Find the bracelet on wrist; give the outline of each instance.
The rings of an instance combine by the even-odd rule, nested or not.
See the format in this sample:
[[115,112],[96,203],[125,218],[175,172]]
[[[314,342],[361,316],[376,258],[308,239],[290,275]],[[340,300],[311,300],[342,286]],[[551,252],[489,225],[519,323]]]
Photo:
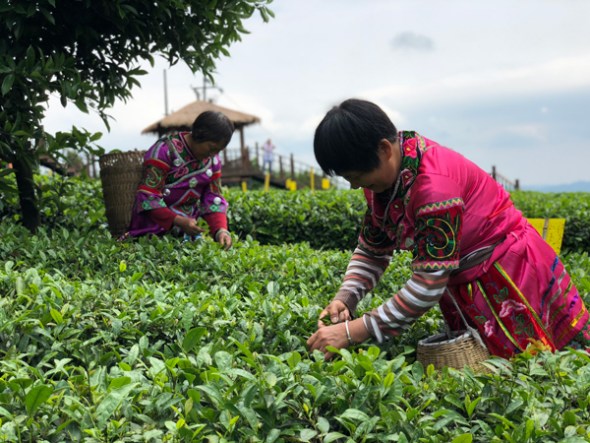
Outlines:
[[349,325],[349,320],[346,320],[345,323],[345,328],[348,341],[350,346],[354,345],[355,343],[352,339],[350,332]]
[[217,230],[214,237],[215,241],[218,241],[219,237],[221,233],[225,233],[229,235],[230,235],[230,232],[227,230],[223,228],[221,228]]

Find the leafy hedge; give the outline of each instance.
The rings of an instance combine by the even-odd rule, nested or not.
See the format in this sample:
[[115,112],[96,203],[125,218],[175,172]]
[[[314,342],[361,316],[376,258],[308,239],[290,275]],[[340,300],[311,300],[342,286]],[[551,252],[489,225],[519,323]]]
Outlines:
[[[383,346],[362,345],[345,351],[328,363],[319,352],[308,353],[304,342],[315,329],[318,313],[339,286],[350,253],[316,250],[305,244],[265,246],[247,238],[226,253],[208,239],[191,244],[167,237],[118,243],[102,228],[87,230],[57,227],[34,235],[6,220],[0,227],[0,441],[59,441],[309,442],[558,442],[580,443],[590,440],[590,355],[569,349],[555,354],[521,355],[513,360],[491,359],[489,375],[455,370],[434,371],[414,361],[415,342],[439,329],[441,315],[434,309],[401,338]],[[399,253],[377,289],[359,307],[365,310],[382,302],[408,278],[409,256]],[[571,253],[564,258],[587,302],[590,291],[590,256]],[[89,216],[70,214],[73,219]]]
[[520,209],[528,218],[566,218],[562,249],[565,251],[590,251],[590,193],[546,193],[527,191],[520,191],[511,193],[511,195],[516,207]]
[[341,249],[350,250],[356,245],[360,220],[364,211],[364,202],[359,192],[343,191],[299,191],[295,192],[277,191],[268,192],[256,191],[243,193],[232,188],[224,193],[230,204],[228,216],[231,230],[242,237],[250,235],[261,243],[268,244],[296,243],[306,241],[313,247],[319,249]]
[[[293,193],[275,191],[267,193],[257,191],[244,193],[231,189],[227,194],[231,204],[230,211],[230,222],[232,230],[243,236],[250,235],[262,243],[275,244],[307,241],[315,248],[335,248],[349,250],[356,245],[360,221],[366,207],[361,191],[341,190],[324,191],[312,193],[305,191]],[[590,193],[571,193],[557,194],[522,191],[511,194],[515,205],[528,218],[566,218],[562,251],[590,251]]]
[[[366,207],[361,191],[342,190],[289,192],[277,190],[243,192],[235,187],[224,190],[230,204],[229,217],[230,229],[242,238],[249,236],[263,244],[275,244],[307,242],[315,249],[332,249],[351,250],[356,244],[360,221]],[[61,227],[83,229],[107,229],[100,181],[76,178],[36,176],[42,222],[48,228]],[[523,211],[524,215],[531,218],[566,218],[562,252],[575,251],[579,252],[590,251],[590,193],[543,193],[528,191],[521,191],[511,194],[516,207]],[[14,198],[6,198],[0,199],[0,219],[19,220],[18,203]]]
[[[66,177],[59,175],[35,175],[35,184],[42,227],[50,230],[58,228],[79,229],[86,231],[100,229],[107,230],[107,224],[100,180],[80,177]],[[0,187],[0,221],[20,223],[21,217],[17,196],[15,188],[8,192]],[[3,185],[12,185],[14,180],[8,179]]]

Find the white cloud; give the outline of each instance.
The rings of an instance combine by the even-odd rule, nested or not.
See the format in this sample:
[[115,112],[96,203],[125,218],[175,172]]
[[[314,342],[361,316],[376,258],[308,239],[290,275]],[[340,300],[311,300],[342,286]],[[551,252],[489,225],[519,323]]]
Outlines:
[[393,38],[392,42],[392,46],[394,50],[403,50],[430,51],[434,50],[434,43],[432,39],[425,35],[419,34],[410,31],[406,31],[398,34]]
[[524,96],[528,95],[571,90],[578,88],[590,87],[590,52],[584,56],[561,58],[538,64],[505,69],[488,68],[463,74],[455,74],[431,79],[430,81],[404,85],[388,85],[368,91],[367,94],[378,100],[391,100],[409,107],[433,105],[433,103],[454,102],[469,102],[492,99],[497,100],[503,96]]
[[493,129],[492,133],[492,137],[505,136],[516,136],[522,139],[522,138],[529,139],[536,142],[548,142],[548,134],[545,126],[537,124],[532,124],[526,125],[509,125]]

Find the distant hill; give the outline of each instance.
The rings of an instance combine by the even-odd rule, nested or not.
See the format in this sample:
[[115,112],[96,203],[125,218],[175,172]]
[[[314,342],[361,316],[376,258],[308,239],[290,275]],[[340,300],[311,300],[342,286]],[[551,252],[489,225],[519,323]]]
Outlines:
[[544,185],[523,187],[523,190],[537,191],[542,192],[590,192],[590,181],[580,181],[572,183],[567,184],[549,185]]

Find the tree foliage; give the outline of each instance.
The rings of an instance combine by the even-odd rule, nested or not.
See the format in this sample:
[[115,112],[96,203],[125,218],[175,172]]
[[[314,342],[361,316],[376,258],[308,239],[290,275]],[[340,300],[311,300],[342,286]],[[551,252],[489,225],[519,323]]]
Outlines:
[[50,94],[58,95],[63,106],[72,103],[83,112],[96,111],[109,129],[107,110],[118,100],[126,101],[132,97],[132,87],[141,85],[138,78],[147,72],[140,67],[143,60],[154,64],[154,56],[161,54],[172,66],[182,60],[194,72],[200,71],[211,78],[216,59],[229,54],[228,47],[247,32],[242,22],[258,11],[266,22],[273,13],[267,7],[271,0],[11,0],[0,0],[0,7],[0,86],[0,158],[14,164],[25,225],[33,230],[38,225],[32,176],[39,154],[58,156],[66,148],[100,153],[101,149],[93,145],[100,137],[100,133],[93,134],[74,126],[68,131],[49,134],[41,127]]

